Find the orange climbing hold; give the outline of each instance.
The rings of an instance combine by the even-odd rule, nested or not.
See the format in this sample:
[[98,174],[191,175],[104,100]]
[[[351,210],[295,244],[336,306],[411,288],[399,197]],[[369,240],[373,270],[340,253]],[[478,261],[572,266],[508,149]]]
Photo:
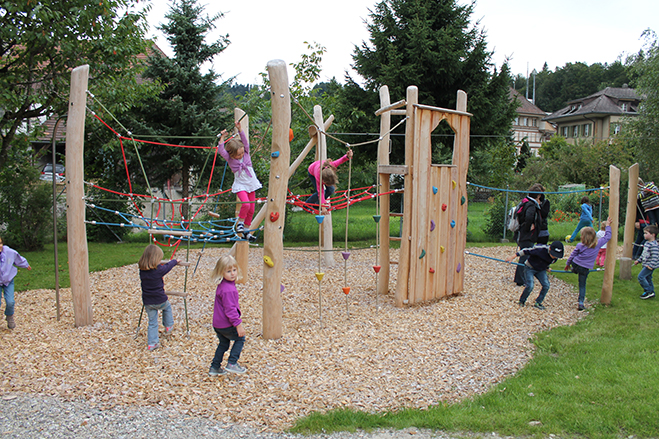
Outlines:
[[343,287],[342,289],[344,293],[344,294],[348,295],[350,291],[350,287]]

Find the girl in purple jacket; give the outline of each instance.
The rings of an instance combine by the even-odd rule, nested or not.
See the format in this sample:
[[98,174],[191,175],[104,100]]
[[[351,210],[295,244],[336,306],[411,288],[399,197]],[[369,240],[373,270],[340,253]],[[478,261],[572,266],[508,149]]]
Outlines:
[[605,235],[598,240],[595,231],[592,227],[586,227],[581,230],[581,241],[572,252],[567,261],[565,270],[569,270],[571,264],[572,266],[572,271],[578,274],[579,280],[578,310],[581,311],[585,309],[584,303],[585,299],[587,278],[591,269],[593,269],[600,248],[604,245],[611,239],[612,233],[610,225],[612,219],[609,217],[604,224],[606,224]]
[[[213,327],[219,340],[218,345],[208,373],[212,376],[223,375],[228,372],[242,374],[246,372],[246,368],[238,364],[243,347],[246,333],[243,327],[239,302],[239,297],[235,282],[242,279],[242,274],[235,258],[229,255],[220,257],[212,273],[211,278],[213,282],[219,282],[216,291],[213,318]],[[231,340],[233,344],[230,352],[227,365],[224,369],[221,365],[225,353],[229,348]]]

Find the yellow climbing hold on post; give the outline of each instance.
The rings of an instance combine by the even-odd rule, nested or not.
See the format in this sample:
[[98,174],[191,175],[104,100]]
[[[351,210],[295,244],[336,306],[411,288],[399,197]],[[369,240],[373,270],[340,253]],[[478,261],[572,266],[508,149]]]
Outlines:
[[264,263],[270,267],[274,267],[274,263],[272,259],[268,256],[263,256]]
[[320,272],[316,272],[315,275],[320,283],[321,281],[322,283],[323,276],[324,278],[324,273]]

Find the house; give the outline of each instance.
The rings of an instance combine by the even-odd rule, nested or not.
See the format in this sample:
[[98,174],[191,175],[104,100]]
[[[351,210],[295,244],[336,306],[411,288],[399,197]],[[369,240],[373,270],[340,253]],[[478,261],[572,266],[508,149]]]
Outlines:
[[517,116],[513,122],[514,140],[519,150],[523,140],[526,139],[533,154],[537,155],[542,143],[550,139],[555,132],[555,130],[551,124],[542,120],[547,114],[515,90],[510,87],[510,96],[511,100],[517,99],[519,104],[517,110]]
[[555,125],[557,129],[557,134],[567,139],[568,142],[573,143],[578,139],[587,139],[594,142],[608,139],[620,132],[622,119],[626,117],[635,117],[638,113],[638,108],[642,99],[633,88],[629,88],[626,84],[621,87],[609,87],[589,96],[568,102],[567,106],[542,119]]

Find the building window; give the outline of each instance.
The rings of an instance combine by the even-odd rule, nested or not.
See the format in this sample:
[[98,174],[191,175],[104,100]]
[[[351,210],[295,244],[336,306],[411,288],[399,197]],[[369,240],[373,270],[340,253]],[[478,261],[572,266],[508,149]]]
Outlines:
[[533,126],[535,127],[539,126],[537,124],[538,121],[535,117],[533,120]]
[[590,124],[584,124],[583,127],[583,136],[586,137],[590,136]]
[[561,128],[561,135],[566,138],[568,137],[568,131],[569,127],[565,126]]
[[515,125],[517,125],[518,127],[519,123],[519,117],[515,117],[514,124]]
[[627,103],[623,103],[622,102],[621,107],[622,112],[627,112]]
[[621,125],[616,123],[617,124],[612,124],[610,131],[615,135],[619,134],[621,130]]
[[571,136],[575,138],[579,137],[579,127],[580,126],[577,125],[573,126],[573,136]]

